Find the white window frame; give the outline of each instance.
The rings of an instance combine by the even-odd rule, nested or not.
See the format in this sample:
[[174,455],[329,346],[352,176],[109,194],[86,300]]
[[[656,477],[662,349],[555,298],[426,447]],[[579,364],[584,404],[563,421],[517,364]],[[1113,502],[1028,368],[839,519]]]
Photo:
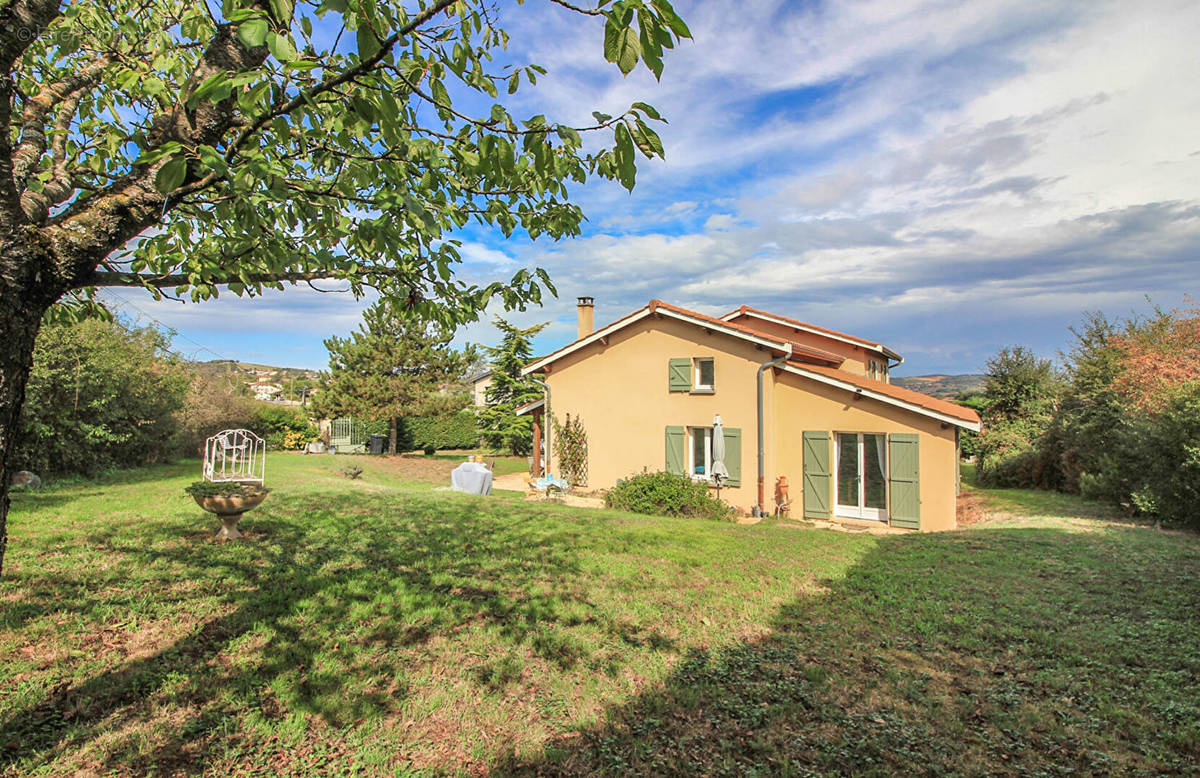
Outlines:
[[[694,427],[690,426],[686,428],[687,466],[687,473],[692,480],[709,482],[712,465],[712,441],[713,427]],[[695,472],[695,437],[697,433],[703,434],[705,439],[704,452],[705,450],[704,472],[699,474]]]
[[[833,481],[834,515],[840,517],[887,522],[890,502],[890,453],[887,446],[887,434],[878,432],[863,432],[843,430],[833,432],[834,454],[832,471]],[[884,438],[884,464],[882,475],[884,486],[884,508],[865,507],[865,480],[861,474],[862,465],[865,461],[865,435],[878,435]],[[839,503],[840,492],[839,485],[841,450],[841,435],[855,435],[860,471],[858,482],[858,498],[857,505],[852,506]]]
[[[695,357],[693,360],[693,387],[692,391],[696,393],[711,393],[715,392],[715,360],[711,357]],[[701,384],[701,362],[710,362],[713,366],[713,384]]]

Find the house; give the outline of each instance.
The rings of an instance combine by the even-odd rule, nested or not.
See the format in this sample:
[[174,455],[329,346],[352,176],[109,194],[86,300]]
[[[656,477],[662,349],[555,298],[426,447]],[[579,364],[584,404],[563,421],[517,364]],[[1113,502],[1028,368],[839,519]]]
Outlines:
[[472,391],[473,403],[476,408],[481,408],[486,407],[487,403],[486,393],[492,382],[492,372],[490,369],[478,373],[468,378],[467,381],[472,387]]
[[251,383],[249,387],[254,394],[256,400],[269,400],[274,399],[274,396],[282,392],[282,387],[278,385],[265,382]]
[[[670,471],[710,482],[714,417],[721,416],[729,477],[721,498],[749,514],[775,513],[780,478],[789,485],[789,515],[852,522],[872,521],[925,532],[955,528],[960,430],[980,430],[976,411],[890,384],[890,370],[903,358],[884,344],[744,306],[716,318],[656,300],[600,329],[593,329],[594,301],[580,297],[578,338],[572,343],[525,366],[523,373],[540,378],[547,388],[543,398],[518,409],[534,417],[535,451],[541,451],[547,411],[561,421],[568,414],[581,419],[588,441],[586,488],[603,489],[642,469]],[[555,458],[551,442],[547,470],[554,472]]]

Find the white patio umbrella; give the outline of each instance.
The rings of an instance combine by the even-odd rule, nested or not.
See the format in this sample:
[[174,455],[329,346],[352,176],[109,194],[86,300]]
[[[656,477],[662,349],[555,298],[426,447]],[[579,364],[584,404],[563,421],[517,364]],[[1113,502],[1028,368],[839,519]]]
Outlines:
[[723,430],[723,421],[718,413],[713,420],[712,447],[712,457],[710,477],[718,485],[718,491],[723,481],[728,479],[729,475],[727,468],[724,462],[725,456],[725,442]]

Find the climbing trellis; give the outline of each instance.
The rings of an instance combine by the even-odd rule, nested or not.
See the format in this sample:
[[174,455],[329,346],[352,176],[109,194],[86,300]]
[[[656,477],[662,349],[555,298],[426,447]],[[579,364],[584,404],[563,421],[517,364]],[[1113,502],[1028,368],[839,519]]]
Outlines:
[[579,416],[573,417],[567,413],[565,423],[560,423],[556,417],[552,417],[555,455],[558,472],[573,487],[586,487],[588,483],[588,445],[586,432]]

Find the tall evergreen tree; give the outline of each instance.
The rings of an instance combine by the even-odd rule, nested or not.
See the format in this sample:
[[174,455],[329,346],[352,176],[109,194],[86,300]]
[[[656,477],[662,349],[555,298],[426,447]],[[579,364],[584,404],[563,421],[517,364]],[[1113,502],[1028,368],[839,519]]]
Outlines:
[[389,451],[397,453],[397,419],[404,416],[418,416],[455,410],[466,403],[465,393],[442,394],[443,385],[461,381],[467,369],[476,359],[474,347],[460,351],[449,346],[454,332],[442,326],[404,313],[399,308],[380,301],[367,310],[360,328],[345,338],[333,336],[324,342],[330,354],[330,372],[313,401],[314,413],[326,416],[353,416],[389,420]]
[[516,327],[498,316],[494,322],[503,335],[499,346],[484,348],[490,359],[492,370],[492,381],[486,393],[487,407],[480,412],[479,421],[484,440],[492,447],[506,449],[517,455],[529,453],[531,449],[532,421],[529,416],[515,416],[516,407],[540,398],[543,390],[532,378],[521,375],[521,368],[533,358],[532,338],[546,326],[547,322],[523,329]]

